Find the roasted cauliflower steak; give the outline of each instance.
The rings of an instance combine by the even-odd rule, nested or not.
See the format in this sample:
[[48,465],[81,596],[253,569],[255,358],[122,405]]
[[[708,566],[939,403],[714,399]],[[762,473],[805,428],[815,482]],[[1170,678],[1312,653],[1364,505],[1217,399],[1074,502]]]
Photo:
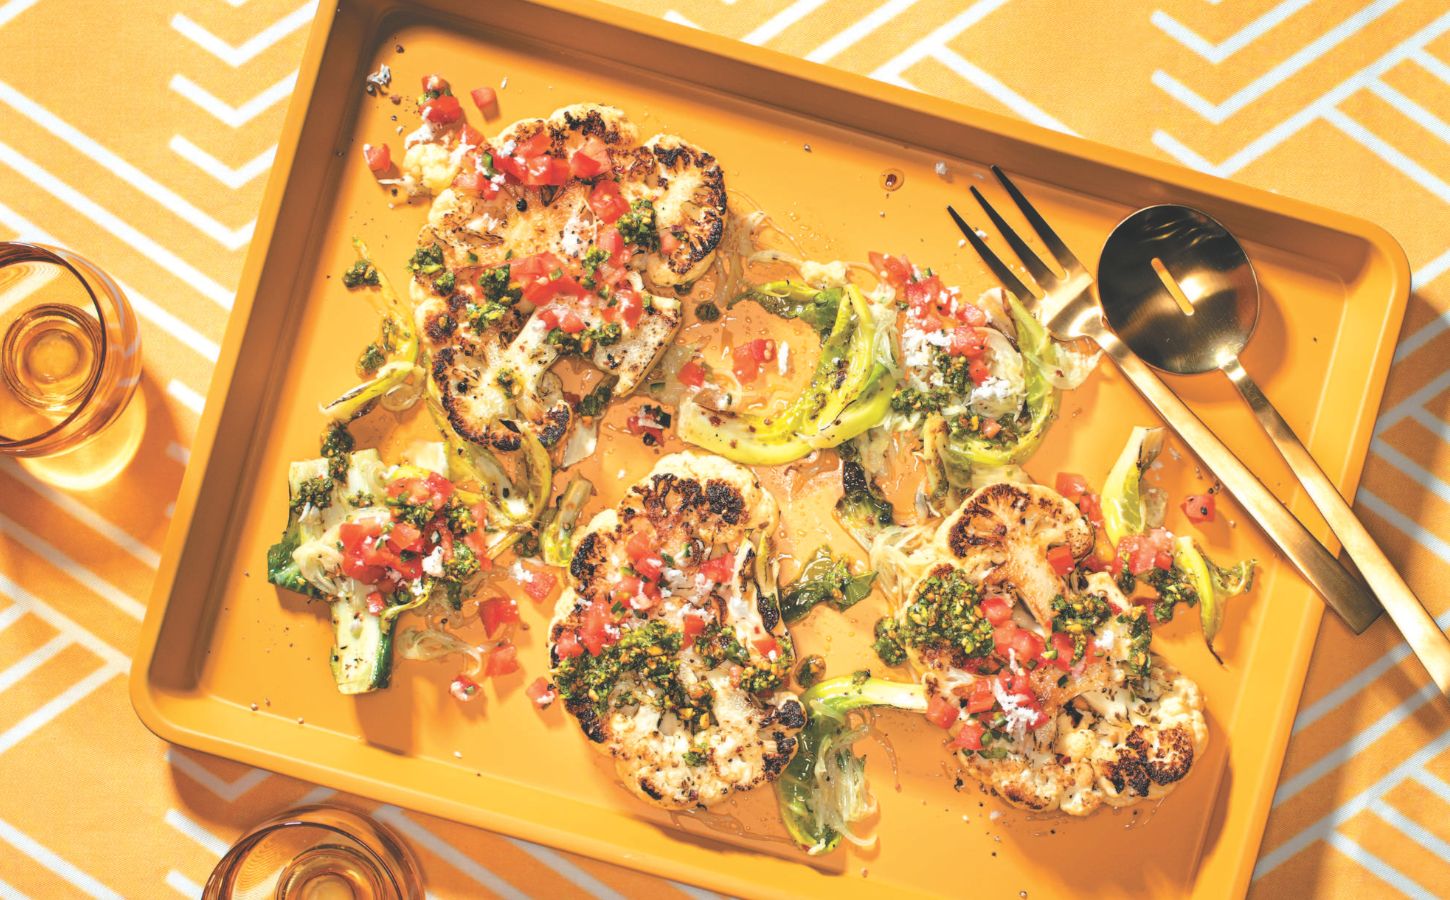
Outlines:
[[731,794],[776,779],[793,754],[806,714],[797,697],[785,689],[794,652],[781,617],[770,564],[771,537],[779,520],[776,502],[747,469],[717,457],[681,452],[662,458],[616,507],[599,512],[580,533],[570,565],[568,588],[557,603],[549,630],[551,674],[566,708],[593,746],[612,757],[621,783],[642,799],[664,808],[708,807]]
[[[904,565],[881,552],[883,537],[873,548],[873,563],[907,569],[907,577],[892,579],[894,612],[886,625],[936,704],[950,703],[961,711],[953,744],[964,771],[1007,802],[1025,809],[1082,816],[1104,806],[1120,807],[1163,796],[1182,780],[1207,745],[1208,733],[1199,686],[1148,650],[1145,611],[1127,599],[1109,573],[1060,572],[1049,556],[1064,547],[1075,562],[1092,552],[1094,532],[1075,505],[1050,489],[1034,484],[992,483],[974,492],[936,527],[930,539],[896,540],[911,549]],[[1018,654],[1042,654],[1029,661]]]
[[579,354],[613,379],[612,396],[623,397],[635,390],[681,326],[681,304],[668,288],[698,279],[712,263],[728,211],[723,173],[711,154],[677,137],[661,133],[641,143],[635,126],[617,108],[577,103],[548,116],[515,122],[490,139],[467,128],[432,133],[430,142],[410,147],[403,166],[408,184],[432,190],[435,195],[414,256],[411,292],[418,327],[430,357],[430,385],[451,426],[463,437],[482,444],[505,418],[532,427],[546,446],[553,446],[569,431],[575,412],[549,368],[564,354]]

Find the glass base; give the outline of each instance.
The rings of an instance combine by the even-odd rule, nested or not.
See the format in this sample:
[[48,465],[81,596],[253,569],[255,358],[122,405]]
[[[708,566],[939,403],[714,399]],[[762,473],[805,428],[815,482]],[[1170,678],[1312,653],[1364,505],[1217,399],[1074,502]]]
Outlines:
[[81,491],[102,487],[122,472],[134,457],[144,437],[147,421],[147,406],[143,391],[137,391],[127,406],[111,424],[76,448],[59,453],[40,457],[20,457],[17,462],[28,472],[40,480],[66,490]]

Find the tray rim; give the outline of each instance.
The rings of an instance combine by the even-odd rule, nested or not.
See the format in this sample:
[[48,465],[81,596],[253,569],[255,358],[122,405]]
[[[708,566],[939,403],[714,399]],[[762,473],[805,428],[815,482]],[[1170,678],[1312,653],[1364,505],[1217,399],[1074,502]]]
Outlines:
[[[353,0],[320,6],[312,24],[262,201],[193,446],[193,464],[187,467],[148,603],[127,686],[132,705],[143,724],[162,740],[287,775],[472,825],[506,833],[683,881],[703,882],[740,895],[761,894],[762,884],[657,852],[635,853],[621,860],[614,842],[570,833],[566,847],[555,829],[494,809],[461,802],[200,731],[168,716],[161,700],[176,693],[157,688],[150,679],[162,625],[177,592],[176,579],[182,555],[191,538],[199,495],[210,467],[226,401],[300,147],[300,137],[316,95],[321,65],[342,5]],[[1198,171],[1170,162],[816,63],[595,0],[513,0],[667,41],[690,51],[729,58],[777,76],[834,89],[1159,181],[1184,191],[1202,193],[1261,212],[1291,218],[1333,231],[1363,245],[1372,257],[1363,265],[1388,268],[1389,294],[1369,365],[1372,378],[1357,402],[1342,463],[1328,468],[1337,486],[1350,495],[1358,485],[1410,291],[1410,266],[1404,250],[1387,230],[1367,219]],[[1305,617],[1303,632],[1289,649],[1287,700],[1295,702],[1275,719],[1261,747],[1269,760],[1265,772],[1277,784],[1324,607],[1314,603]],[[1246,894],[1271,808],[1273,791],[1255,794],[1230,877],[1236,895]],[[399,0],[356,0],[382,9],[369,23],[369,34],[395,11],[410,5]],[[1207,854],[1201,846],[1193,881],[1195,894],[1201,886]],[[446,15],[425,2],[412,10]],[[1303,515],[1301,495],[1289,505]],[[1217,851],[1232,842],[1219,833]],[[1216,819],[1224,806],[1218,802],[1209,815]]]

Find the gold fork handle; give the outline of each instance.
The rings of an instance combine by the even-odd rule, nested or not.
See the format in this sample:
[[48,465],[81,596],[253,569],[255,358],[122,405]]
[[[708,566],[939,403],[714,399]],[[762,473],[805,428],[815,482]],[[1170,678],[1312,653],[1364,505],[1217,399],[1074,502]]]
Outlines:
[[1144,362],[1106,328],[1100,317],[1095,316],[1079,325],[1082,333],[1096,341],[1135,387],[1232,494],[1356,635],[1363,632],[1379,614],[1380,608],[1366,584],[1351,575],[1302,524]]
[[1353,561],[1430,675],[1442,694],[1450,694],[1450,641],[1399,574],[1303,444],[1238,361],[1234,360],[1221,367],[1247,402]]

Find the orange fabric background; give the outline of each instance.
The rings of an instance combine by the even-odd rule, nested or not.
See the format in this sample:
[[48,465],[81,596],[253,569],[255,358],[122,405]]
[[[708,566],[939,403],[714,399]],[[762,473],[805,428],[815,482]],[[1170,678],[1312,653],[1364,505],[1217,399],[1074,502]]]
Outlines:
[[[68,495],[43,486],[10,461],[0,461],[0,774],[0,897],[194,895],[219,853],[248,823],[328,791],[161,744],[143,729],[129,709],[123,676],[213,364],[314,6],[291,0],[207,0],[114,4],[82,0],[0,0],[0,232],[77,248],[122,281],[141,317],[146,350],[147,436],[126,476],[100,491]],[[1357,508],[1443,625],[1450,610],[1444,589],[1450,562],[1450,228],[1450,17],[1443,0],[1171,0],[1154,3],[1005,0],[634,0],[645,12],[1200,168],[1365,216],[1387,226],[1408,250],[1416,284]],[[1450,885],[1450,726],[1446,708],[1386,621],[1356,639],[1326,616],[1255,876],[1260,896],[1444,895]],[[637,873],[400,810],[367,804],[418,848],[435,896],[670,894],[682,889]]]

